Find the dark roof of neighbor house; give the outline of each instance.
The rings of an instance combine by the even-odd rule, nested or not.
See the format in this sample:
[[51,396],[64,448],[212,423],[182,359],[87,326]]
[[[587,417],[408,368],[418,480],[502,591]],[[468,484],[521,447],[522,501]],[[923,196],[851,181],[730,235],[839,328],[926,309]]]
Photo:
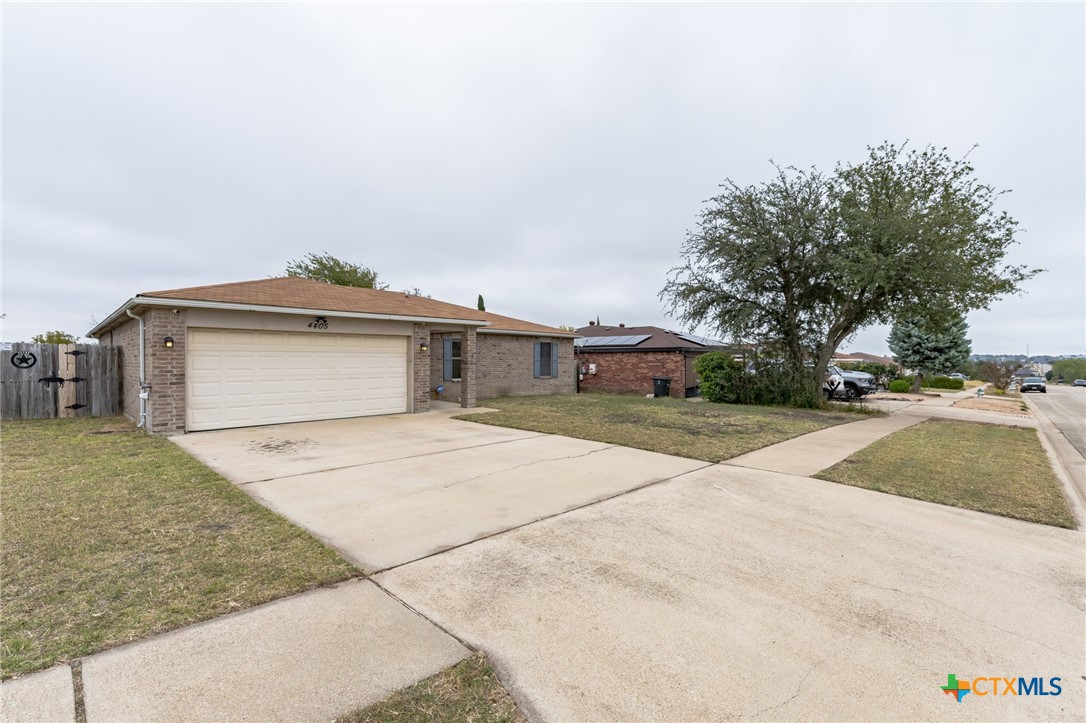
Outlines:
[[485,330],[543,334],[554,336],[576,336],[572,332],[457,305],[420,296],[391,291],[342,286],[290,276],[139,293],[89,333],[92,337],[124,321],[124,310],[140,306],[141,300],[173,300],[181,302],[199,302],[201,306],[211,305],[265,307],[271,312],[276,308],[363,314],[385,317],[473,323]]
[[717,340],[651,326],[627,326],[594,324],[577,329],[577,334],[586,338],[575,341],[577,351],[606,351],[610,352],[629,351],[670,351],[679,350],[702,351],[724,348],[725,344]]
[[1044,376],[1040,374],[1040,373],[1033,369],[1028,367],[1022,367],[1013,372],[1013,376],[1030,377],[1035,377]]

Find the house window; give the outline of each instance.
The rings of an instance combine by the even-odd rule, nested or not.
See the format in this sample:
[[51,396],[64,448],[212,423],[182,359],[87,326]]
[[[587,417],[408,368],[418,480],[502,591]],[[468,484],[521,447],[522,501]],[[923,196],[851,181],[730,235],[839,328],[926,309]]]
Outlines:
[[536,341],[534,347],[534,378],[553,378],[559,376],[558,367],[558,344],[551,341]]
[[457,381],[461,379],[462,363],[462,341],[458,338],[447,337],[444,341],[444,372],[443,376],[445,381]]

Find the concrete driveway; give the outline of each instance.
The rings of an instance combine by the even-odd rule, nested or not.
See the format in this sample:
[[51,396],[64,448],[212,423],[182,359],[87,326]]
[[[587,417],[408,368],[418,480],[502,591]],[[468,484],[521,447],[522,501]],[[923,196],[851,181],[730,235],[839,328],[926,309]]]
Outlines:
[[[786,473],[702,463],[600,444],[466,423],[431,414],[202,433],[174,439],[270,506],[332,543],[372,572],[374,581],[459,639],[488,652],[520,706],[542,720],[1079,719],[1086,703],[1086,623],[1083,536],[1078,533],[858,489]],[[968,695],[960,704],[940,690],[950,673],[962,680],[984,677],[1060,677],[1064,691],[1059,697]]]
[[703,467],[707,463],[605,444],[452,420],[454,412],[351,419],[196,433],[170,439],[250,493],[256,499],[332,545],[368,573],[396,566]]
[[[1080,720],[1086,705],[1083,554],[1082,534],[780,473],[719,465],[375,576],[378,583],[444,628],[491,655],[518,700],[540,720]],[[960,704],[940,690],[950,673],[965,681],[983,677],[1061,677],[1060,697],[968,696]]]

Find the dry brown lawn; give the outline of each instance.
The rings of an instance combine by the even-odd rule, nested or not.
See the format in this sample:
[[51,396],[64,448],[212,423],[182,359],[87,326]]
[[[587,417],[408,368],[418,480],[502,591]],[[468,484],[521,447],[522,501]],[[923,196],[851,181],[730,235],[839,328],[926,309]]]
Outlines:
[[359,573],[332,550],[251,499],[245,493],[165,439],[137,431],[125,419],[80,419],[4,422],[2,433],[3,490],[0,502],[3,518],[0,618],[0,670],[5,678],[41,669],[123,643],[351,577]]
[[859,420],[857,412],[882,414],[871,409],[847,411],[843,408],[820,410],[721,404],[665,398],[655,399],[636,396],[586,393],[576,395],[505,398],[487,400],[479,404],[499,411],[464,415],[457,418],[480,423],[555,434],[712,462],[717,462],[827,427]]
[[978,423],[932,419],[894,433],[814,476],[821,479],[912,498],[1066,528],[1074,529],[1074,523],[1060,484],[1042,447],[1036,429]]

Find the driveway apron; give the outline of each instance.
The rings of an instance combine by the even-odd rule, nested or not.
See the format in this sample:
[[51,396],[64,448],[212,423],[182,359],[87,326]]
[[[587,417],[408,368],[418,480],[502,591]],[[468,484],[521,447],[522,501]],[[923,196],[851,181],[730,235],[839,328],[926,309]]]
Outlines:
[[454,420],[440,413],[405,416],[357,419],[200,433],[173,438],[175,442],[238,484],[259,501],[329,543],[369,573],[399,565],[707,466],[704,462],[587,441]]

